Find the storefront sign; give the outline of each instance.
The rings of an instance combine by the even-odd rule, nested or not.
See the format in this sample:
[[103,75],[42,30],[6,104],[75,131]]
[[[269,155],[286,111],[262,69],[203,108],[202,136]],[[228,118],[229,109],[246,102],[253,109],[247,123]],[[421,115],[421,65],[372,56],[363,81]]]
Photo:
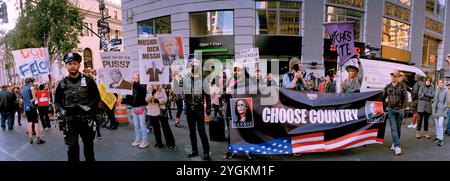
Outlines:
[[219,52],[222,54],[234,54],[234,36],[226,35],[222,36],[218,36],[204,37],[193,37],[189,39],[190,50],[190,54],[194,54],[195,51],[199,52],[199,51],[204,52],[208,52],[210,51],[200,51],[203,50],[214,49],[227,50],[226,52],[222,51]]

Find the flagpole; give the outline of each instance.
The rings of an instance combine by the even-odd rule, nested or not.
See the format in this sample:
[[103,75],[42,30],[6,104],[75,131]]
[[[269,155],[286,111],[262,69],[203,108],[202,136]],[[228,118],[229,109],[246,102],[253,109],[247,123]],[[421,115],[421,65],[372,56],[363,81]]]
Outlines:
[[342,68],[339,63],[339,55],[337,58],[337,71],[336,75],[337,77],[336,82],[337,80],[336,85],[336,93],[341,93],[341,88],[342,78],[342,74],[341,76],[342,72]]

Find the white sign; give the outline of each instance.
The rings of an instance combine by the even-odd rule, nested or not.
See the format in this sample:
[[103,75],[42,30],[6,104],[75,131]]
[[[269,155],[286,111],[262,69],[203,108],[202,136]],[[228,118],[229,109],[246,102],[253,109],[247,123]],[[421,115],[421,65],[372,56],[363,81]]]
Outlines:
[[31,48],[27,49],[24,49],[13,51],[12,52],[15,62],[18,75],[23,79],[32,77],[36,77],[40,75],[47,75],[51,73],[51,68],[49,56],[48,52],[48,48]]
[[236,59],[235,62],[247,67],[250,75],[255,76],[256,68],[257,64],[259,64],[259,48],[251,48],[247,49],[243,49],[238,52],[240,53],[236,55]]
[[99,80],[105,82],[106,91],[110,93],[132,94],[132,78],[134,71],[131,65],[132,63],[132,54],[128,52],[100,52],[103,67],[102,78]]
[[161,53],[161,49],[158,38],[139,38],[138,41],[139,68],[140,78],[140,84],[169,84],[169,65],[164,65]]

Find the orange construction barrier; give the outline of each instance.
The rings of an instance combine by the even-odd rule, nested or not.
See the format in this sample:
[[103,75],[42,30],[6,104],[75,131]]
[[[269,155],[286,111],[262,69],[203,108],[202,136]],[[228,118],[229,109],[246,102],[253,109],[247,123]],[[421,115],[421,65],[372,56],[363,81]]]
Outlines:
[[124,124],[129,123],[128,118],[127,110],[126,108],[126,104],[122,104],[116,103],[115,115],[116,119],[119,124]]

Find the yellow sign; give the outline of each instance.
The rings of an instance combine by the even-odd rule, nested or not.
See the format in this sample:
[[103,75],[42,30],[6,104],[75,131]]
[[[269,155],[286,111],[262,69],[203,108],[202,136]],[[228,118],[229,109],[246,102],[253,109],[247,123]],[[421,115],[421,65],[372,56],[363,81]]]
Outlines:
[[106,92],[106,88],[104,84],[105,83],[100,83],[100,85],[98,87],[100,93],[101,99],[111,110],[115,104],[117,100],[117,99],[114,94]]

